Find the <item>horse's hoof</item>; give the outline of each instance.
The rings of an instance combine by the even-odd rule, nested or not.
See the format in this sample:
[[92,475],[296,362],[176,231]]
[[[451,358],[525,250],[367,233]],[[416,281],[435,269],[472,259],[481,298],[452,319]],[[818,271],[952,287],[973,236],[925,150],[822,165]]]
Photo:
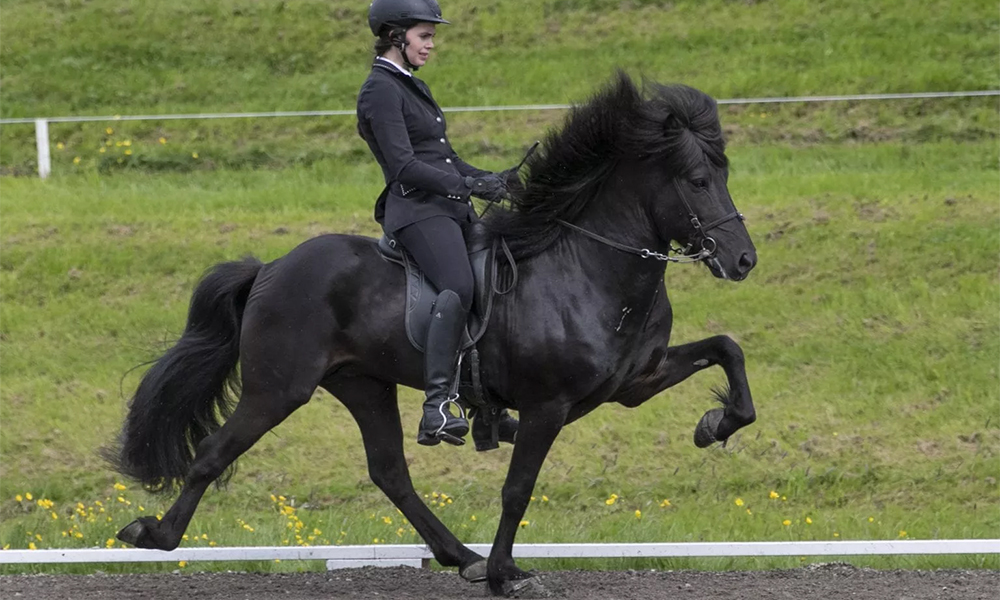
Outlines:
[[551,594],[542,584],[538,576],[533,576],[525,579],[504,581],[502,585],[502,591],[504,596],[510,598],[550,598]]
[[135,520],[120,530],[116,536],[119,540],[135,547],[148,547],[141,544],[149,538],[145,525],[139,520]]
[[484,558],[463,568],[459,572],[460,576],[468,582],[475,583],[486,581],[487,577],[487,559]]
[[699,448],[705,448],[717,441],[716,434],[720,423],[725,414],[724,409],[720,408],[716,408],[710,410],[705,413],[697,425],[694,434],[694,443]]

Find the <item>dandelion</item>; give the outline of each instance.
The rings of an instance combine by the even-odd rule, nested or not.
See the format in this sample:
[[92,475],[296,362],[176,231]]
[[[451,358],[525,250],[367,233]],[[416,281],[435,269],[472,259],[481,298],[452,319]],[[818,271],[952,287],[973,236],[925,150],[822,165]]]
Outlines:
[[530,496],[530,502],[534,502],[536,499],[536,497],[534,496]]
[[782,524],[787,527],[791,525],[791,521],[787,519],[786,519],[782,521]]
[[121,141],[116,141],[115,144],[116,147],[121,147],[123,146],[123,142]]
[[130,147],[132,142],[130,141],[132,140],[127,140],[123,141],[123,146],[128,147]]
[[900,538],[904,538],[907,537],[907,532],[904,530],[900,530],[899,532],[899,536]]
[[605,500],[605,504],[610,506],[615,504],[617,500],[619,497],[616,493],[612,493],[609,498]]
[[104,147],[100,147],[98,151],[98,152],[102,154],[106,153],[106,148]]
[[64,145],[62,142],[58,142],[55,147],[59,150],[63,150],[65,146]]
[[549,498],[545,495],[543,495],[542,498],[542,502],[548,502],[549,500]]
[[874,517],[869,516],[868,521],[869,523],[874,522]]
[[284,502],[286,501],[286,497],[282,495],[280,495],[279,494],[278,499],[280,502]]
[[51,516],[53,520],[58,520],[58,514],[55,512],[51,512]]
[[769,498],[773,500],[779,498],[779,494],[776,491],[772,490],[769,494]]
[[782,501],[787,501],[787,496],[782,495],[781,498]]
[[473,514],[470,518],[470,520],[474,522],[477,521],[477,517],[474,515]]
[[47,499],[40,499],[36,503],[40,508],[48,510],[55,504],[53,502]]
[[840,536],[839,532],[834,532],[833,535],[836,539],[836,537],[840,537]]
[[453,502],[452,498],[448,497],[446,501],[448,505],[449,504],[452,504]]
[[392,519],[388,516],[383,516],[382,519],[383,523],[389,525],[393,524],[392,523]]
[[37,534],[36,532],[35,537],[39,542],[40,540],[41,542],[42,538],[41,534]]
[[181,568],[185,568],[187,565],[187,561],[182,561],[179,561],[178,566]]
[[140,506],[139,504],[138,509],[140,512],[144,512],[145,509],[144,508],[141,504]]
[[[160,137],[159,140],[158,140],[161,145],[164,145],[168,142],[167,141],[165,137]],[[273,495],[272,496],[273,498]]]
[[132,154],[132,150],[130,149],[128,149],[124,151],[125,156],[126,155],[130,155]]
[[641,510],[637,509],[634,513],[636,519],[641,519],[642,515]]
[[105,133],[108,135],[112,135],[114,132],[112,128],[111,127],[107,127],[109,128],[106,128]]
[[314,528],[313,533],[314,535],[318,535],[317,536],[322,534],[322,531],[317,528]]
[[25,495],[25,498],[29,501],[33,500],[33,497],[31,493],[29,492],[28,491]]
[[117,482],[113,484],[113,489],[117,491],[124,491],[128,488],[126,486],[118,482]]
[[811,518],[810,517],[806,517],[805,520],[806,524],[810,524],[810,526],[813,522]]
[[530,521],[525,520],[521,520],[519,524],[520,527],[526,527],[530,525]]
[[192,158],[197,159],[199,158],[199,154],[197,152],[193,152],[192,154]]
[[736,506],[740,507],[744,506],[744,502],[742,498],[738,497],[737,497],[734,502]]
[[659,505],[662,508],[666,508],[672,506],[670,500],[668,499],[663,499]]
[[747,514],[752,516],[753,512],[752,514],[751,509],[747,508],[746,511]]
[[23,497],[19,494],[18,493],[15,497],[15,500],[19,503],[23,501]]
[[10,548],[10,544],[8,543],[9,544],[5,544],[2,549],[5,550],[9,550]]
[[108,538],[105,543],[106,548],[111,548],[114,546],[115,542],[114,538]]
[[28,547],[29,550],[36,550],[37,548],[37,547],[34,542],[29,542]]

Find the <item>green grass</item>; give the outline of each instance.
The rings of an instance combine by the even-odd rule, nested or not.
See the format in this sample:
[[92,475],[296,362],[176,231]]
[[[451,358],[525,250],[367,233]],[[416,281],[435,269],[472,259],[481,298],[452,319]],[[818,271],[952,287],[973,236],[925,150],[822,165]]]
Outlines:
[[[659,81],[681,81],[719,98],[982,89],[1000,89],[996,60],[1000,22],[993,3],[903,0],[891,2],[784,0],[780,2],[597,0],[586,1],[452,0],[443,8],[454,24],[441,28],[436,56],[421,73],[443,106],[580,102],[618,68]],[[174,0],[153,3],[110,0],[11,0],[5,4],[0,37],[2,116],[110,115],[289,110],[354,109],[357,91],[369,68],[371,37],[364,17],[367,3],[344,0],[251,1],[235,0],[196,4]],[[325,160],[368,162],[367,152],[358,142],[352,117],[214,121],[53,124],[51,141],[64,145],[53,157],[55,170],[90,169],[178,170],[312,165]],[[731,110],[728,123],[751,137],[824,139],[897,137],[911,142],[932,139],[996,139],[994,99],[897,103],[774,108],[785,128],[761,127],[760,107]],[[452,136],[461,151],[502,156],[529,145],[534,130],[560,116],[547,113],[453,119]],[[32,174],[36,168],[32,125],[8,125],[0,130],[0,174]],[[131,156],[115,145],[99,153],[107,139],[134,141]]]
[[[669,267],[666,279],[675,307],[675,341],[687,341],[725,331],[743,343],[760,419],[723,449],[696,450],[690,440],[693,425],[710,405],[709,386],[722,381],[721,371],[699,375],[635,410],[607,406],[564,431],[543,470],[520,542],[846,539],[949,538],[998,536],[997,485],[1000,428],[995,412],[998,384],[998,256],[997,150],[993,144],[944,142],[914,146],[896,143],[732,148],[732,191],[759,248],[760,264],[750,280],[737,286],[719,282],[698,267]],[[0,333],[3,343],[0,398],[0,546],[100,547],[143,506],[148,515],[170,504],[132,488],[120,495],[134,504],[125,508],[94,451],[113,436],[140,371],[127,370],[161,351],[180,331],[190,292],[199,274],[212,263],[250,253],[273,260],[307,237],[326,231],[377,232],[368,212],[378,187],[376,170],[328,163],[321,168],[155,175],[69,176],[52,180],[4,179],[0,270]],[[294,543],[270,493],[293,497],[307,531],[322,530],[312,543],[418,542],[367,476],[359,434],[343,407],[319,392],[311,402],[248,453],[228,492],[208,494],[189,531],[221,545]],[[465,541],[491,541],[509,448],[478,455],[468,449],[424,448],[405,440],[417,490],[446,492],[455,501],[436,509]],[[860,559],[876,566],[998,566],[995,557]],[[711,568],[793,566],[799,559],[668,561],[656,565]],[[77,502],[91,507],[96,499],[109,506],[111,521],[78,519],[84,539],[65,537]],[[406,389],[400,407],[409,433],[418,420],[419,393]],[[37,507],[40,497],[56,503],[51,511]],[[14,500],[30,490],[36,501]]]

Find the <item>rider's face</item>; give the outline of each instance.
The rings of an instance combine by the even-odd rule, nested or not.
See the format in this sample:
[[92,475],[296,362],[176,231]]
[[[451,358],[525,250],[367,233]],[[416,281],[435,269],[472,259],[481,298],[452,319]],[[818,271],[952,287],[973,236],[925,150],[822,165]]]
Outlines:
[[407,58],[410,63],[416,67],[420,67],[424,66],[429,58],[430,51],[434,48],[433,38],[437,27],[434,23],[419,23],[409,29],[406,33],[406,39],[407,43],[406,50]]

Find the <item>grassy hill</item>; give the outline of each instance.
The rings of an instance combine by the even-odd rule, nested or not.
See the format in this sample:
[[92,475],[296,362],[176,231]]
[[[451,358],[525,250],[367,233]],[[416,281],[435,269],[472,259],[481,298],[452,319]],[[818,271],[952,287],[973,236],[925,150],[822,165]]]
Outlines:
[[[519,541],[659,541],[998,537],[1000,315],[997,99],[981,99],[724,108],[732,162],[731,190],[759,249],[760,265],[748,281],[737,286],[713,280],[701,267],[670,267],[665,278],[674,304],[677,342],[728,332],[744,347],[760,419],[724,449],[696,450],[689,438],[722,372],[704,373],[634,411],[606,406],[565,431],[543,471]],[[208,265],[251,253],[269,261],[319,232],[377,233],[370,211],[381,177],[347,118],[53,125],[54,178],[0,177],[0,548],[103,546],[132,517],[163,511],[168,504],[116,479],[96,458],[96,449],[115,433],[140,372],[129,369],[157,355],[180,331],[193,284]],[[788,2],[498,1],[448,1],[437,57],[422,73],[444,106],[582,100],[618,66],[654,79],[684,81],[719,97],[998,88],[996,7],[985,2]],[[122,2],[69,0],[6,2],[0,27],[0,113],[3,117],[351,108],[369,61],[363,2]],[[357,430],[338,402],[320,394],[248,454],[227,493],[208,493],[184,544],[417,543],[410,529],[368,480]],[[421,395],[408,389],[401,396],[407,452],[416,487],[463,540],[492,540],[509,448],[478,456],[471,449],[423,448],[413,442]],[[465,159],[488,168],[506,166],[563,116],[556,112],[451,115],[449,133]],[[6,175],[33,172],[32,128],[10,125],[0,129],[0,167]],[[877,566],[998,566],[996,557],[853,559]],[[719,568],[800,564],[798,559],[756,561],[662,561],[654,566]],[[602,566],[652,566],[650,562],[609,561]]]

